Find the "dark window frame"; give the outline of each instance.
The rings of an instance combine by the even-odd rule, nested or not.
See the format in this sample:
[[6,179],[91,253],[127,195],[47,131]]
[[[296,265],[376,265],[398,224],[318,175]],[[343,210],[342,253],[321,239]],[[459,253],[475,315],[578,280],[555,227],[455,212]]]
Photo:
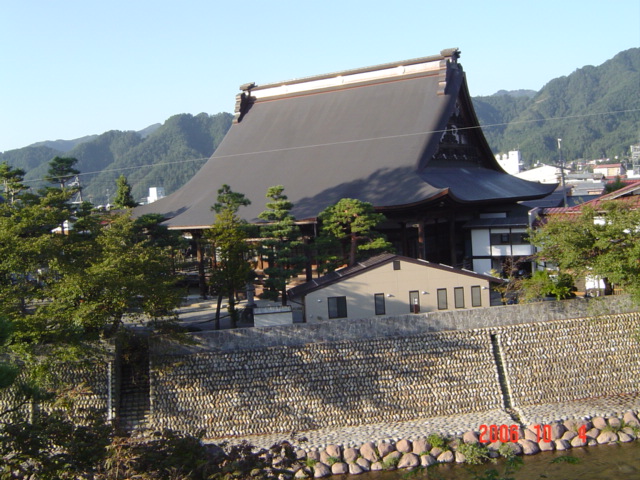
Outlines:
[[[419,313],[420,311],[420,303],[419,292],[420,291],[416,290],[414,291],[410,291],[409,294],[409,308],[410,313]],[[417,303],[413,301],[417,299]],[[417,304],[417,312],[415,307]]]
[[[329,319],[345,318],[348,316],[347,311],[346,296],[338,296],[334,297],[327,297],[328,313]],[[332,315],[332,309],[335,312]]]
[[[464,289],[464,287],[454,287],[454,304],[455,308],[459,309],[461,308],[465,308]],[[461,293],[461,299],[459,296]],[[461,300],[460,302],[458,301]]]
[[480,286],[471,286],[471,301],[472,307],[481,307],[482,305],[482,294],[481,290],[482,290]]
[[374,307],[375,315],[386,315],[386,308],[385,297],[384,293],[378,293],[374,294]]
[[[448,308],[448,295],[447,288],[439,288],[441,289],[437,289],[437,304],[438,310],[447,310]],[[444,293],[444,298],[441,298],[442,293]]]

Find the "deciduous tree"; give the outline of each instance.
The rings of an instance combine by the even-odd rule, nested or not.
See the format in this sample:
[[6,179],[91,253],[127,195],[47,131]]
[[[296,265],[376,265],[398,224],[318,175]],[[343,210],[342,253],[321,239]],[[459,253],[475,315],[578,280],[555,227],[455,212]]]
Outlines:
[[622,201],[610,201],[600,205],[597,209],[589,205],[585,206],[576,214],[549,216],[541,227],[530,232],[531,243],[537,247],[539,260],[552,263],[558,267],[560,272],[570,274],[575,277],[598,276],[605,280],[606,284],[614,284],[633,294],[636,299],[640,299],[640,210],[635,209]]

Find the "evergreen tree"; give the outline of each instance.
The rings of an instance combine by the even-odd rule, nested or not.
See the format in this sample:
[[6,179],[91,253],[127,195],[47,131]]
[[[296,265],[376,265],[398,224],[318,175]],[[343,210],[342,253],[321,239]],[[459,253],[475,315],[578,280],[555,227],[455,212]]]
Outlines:
[[321,231],[322,237],[328,237],[321,241],[331,244],[332,239],[339,241],[342,246],[348,246],[348,253],[342,257],[350,266],[355,264],[358,252],[365,252],[370,255],[376,252],[390,250],[393,246],[379,233],[373,229],[385,220],[384,214],[376,213],[372,204],[355,199],[345,198],[328,207],[318,215],[322,223]]
[[269,200],[266,204],[267,209],[259,214],[259,218],[265,220],[269,223],[261,227],[261,255],[268,265],[264,270],[267,277],[264,284],[265,288],[260,297],[276,301],[280,295],[283,306],[287,303],[286,290],[289,280],[301,272],[306,258],[296,251],[302,244],[300,230],[290,212],[294,206],[283,193],[284,187],[280,185],[271,187],[267,191],[266,196]]
[[28,188],[23,182],[25,173],[22,169],[10,167],[5,161],[0,166],[0,180],[3,184],[3,189],[5,200],[12,204],[16,201],[17,197],[20,193]]
[[79,161],[75,158],[67,157],[61,157],[55,156],[49,163],[49,167],[48,172],[45,178],[48,181],[55,184],[59,184],[60,189],[64,190],[67,183],[73,176],[77,175],[81,172],[73,167]]
[[[212,243],[215,254],[215,262],[212,281],[218,293],[219,305],[223,296],[228,297],[228,310],[231,320],[232,326],[236,328],[239,316],[236,306],[236,293],[243,288],[254,277],[253,269],[248,260],[250,249],[247,241],[246,222],[239,217],[237,213],[240,207],[249,205],[250,201],[243,194],[234,192],[228,185],[224,185],[218,191],[217,201],[211,208],[216,214],[215,222],[207,234]],[[219,311],[216,316],[216,324],[219,319]]]
[[132,189],[124,175],[120,175],[116,180],[117,188],[114,200],[114,207],[121,209],[128,208],[132,208],[137,206],[137,202],[133,198],[131,193]]

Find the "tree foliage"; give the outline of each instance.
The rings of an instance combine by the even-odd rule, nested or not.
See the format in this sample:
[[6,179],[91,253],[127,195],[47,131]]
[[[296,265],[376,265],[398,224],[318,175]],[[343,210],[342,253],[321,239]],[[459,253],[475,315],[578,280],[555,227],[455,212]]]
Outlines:
[[214,270],[212,278],[213,284],[220,298],[225,295],[228,299],[228,310],[233,328],[237,325],[239,314],[236,308],[236,293],[245,287],[248,281],[252,280],[254,276],[252,265],[248,262],[250,250],[247,240],[246,222],[239,217],[237,213],[240,207],[249,205],[250,201],[243,194],[232,191],[230,187],[225,184],[218,190],[217,201],[211,208],[216,214],[215,221],[207,234],[212,243],[215,254]]
[[268,265],[264,271],[267,276],[262,297],[274,301],[281,297],[282,304],[286,306],[286,290],[289,280],[301,272],[306,259],[304,255],[300,254],[300,249],[303,245],[300,230],[290,212],[293,206],[284,193],[284,186],[271,186],[267,191],[266,196],[268,200],[266,204],[267,209],[258,215],[259,217],[269,223],[261,227],[261,238],[260,253]]
[[132,189],[124,175],[120,175],[116,181],[116,192],[113,203],[115,207],[120,209],[127,208],[132,208],[138,205],[134,199],[131,193]]
[[381,234],[373,229],[385,220],[384,215],[375,212],[374,207],[369,203],[355,199],[345,198],[326,208],[319,216],[321,223],[321,238],[318,243],[324,250],[328,250],[335,241],[339,242],[343,252],[341,257],[334,260],[345,261],[350,265],[354,265],[359,253],[364,253],[370,256],[378,252],[391,250],[392,246]]
[[640,210],[634,209],[623,201],[609,201],[601,204],[597,209],[588,205],[583,206],[579,214],[550,216],[541,227],[530,232],[530,242],[539,249],[537,256],[539,260],[557,265],[561,273],[570,274],[574,277],[597,276],[632,293],[636,298],[640,300]]

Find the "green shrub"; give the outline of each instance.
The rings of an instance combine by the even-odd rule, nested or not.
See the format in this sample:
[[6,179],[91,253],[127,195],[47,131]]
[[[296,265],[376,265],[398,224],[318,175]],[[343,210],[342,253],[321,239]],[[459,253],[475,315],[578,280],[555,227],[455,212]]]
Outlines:
[[483,445],[476,443],[463,443],[458,446],[457,451],[464,455],[466,463],[472,464],[474,465],[483,463],[488,460],[491,460],[489,456],[489,451],[487,447]]

